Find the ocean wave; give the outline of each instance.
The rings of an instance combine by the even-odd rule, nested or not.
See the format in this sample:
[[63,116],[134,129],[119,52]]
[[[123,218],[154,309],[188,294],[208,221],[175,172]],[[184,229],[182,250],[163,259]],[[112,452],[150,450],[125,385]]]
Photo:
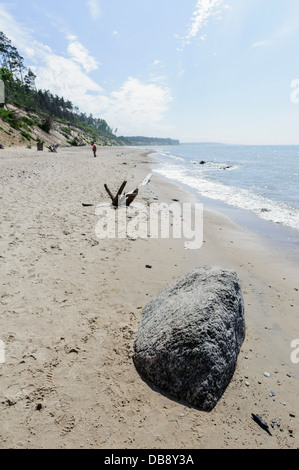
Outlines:
[[175,160],[185,162],[185,159],[177,155],[173,155],[171,152],[167,151],[157,151],[153,154],[157,156],[168,157]]
[[196,190],[205,197],[221,201],[227,204],[241,209],[250,211],[256,214],[263,219],[287,226],[299,230],[299,210],[285,203],[274,201],[265,197],[252,192],[247,189],[226,185],[222,183],[210,180],[203,177],[191,175],[185,167],[176,165],[174,166],[168,165],[153,170],[159,174],[170,179],[175,180]]

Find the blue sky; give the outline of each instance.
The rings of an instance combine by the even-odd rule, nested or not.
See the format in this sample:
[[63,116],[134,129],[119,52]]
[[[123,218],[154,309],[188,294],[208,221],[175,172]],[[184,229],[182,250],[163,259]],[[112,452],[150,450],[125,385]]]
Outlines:
[[32,68],[37,76],[36,86],[69,99],[83,111],[105,119],[118,135],[140,135],[177,138],[182,142],[211,141],[247,144],[299,144],[299,0],[48,0],[40,2],[28,0],[12,0],[0,3],[0,28],[13,42],[25,59],[25,65]]

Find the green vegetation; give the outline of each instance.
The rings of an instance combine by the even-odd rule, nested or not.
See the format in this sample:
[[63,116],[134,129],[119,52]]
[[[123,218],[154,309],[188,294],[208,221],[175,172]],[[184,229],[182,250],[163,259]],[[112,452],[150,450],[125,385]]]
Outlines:
[[[66,100],[62,97],[55,96],[48,90],[37,90],[35,84],[36,76],[30,68],[28,70],[24,65],[24,59],[3,32],[0,32],[0,79],[4,82],[5,90],[5,103],[12,103],[18,107],[25,109],[28,113],[33,112],[40,116],[38,121],[35,116],[28,114],[29,118],[24,117],[19,118],[11,111],[0,108],[0,117],[15,129],[24,128],[24,125],[31,127],[37,124],[46,134],[50,132],[54,120],[67,124],[75,125],[87,133],[91,134],[91,138],[95,141],[99,139],[108,141],[112,140],[117,144],[118,140],[105,120],[100,118],[94,118],[91,113],[88,117],[85,113],[80,113],[78,108],[73,105],[71,101]],[[70,131],[66,125],[64,128],[65,134],[69,137]],[[78,141],[74,138],[71,145],[78,145]],[[28,138],[22,133],[23,137]]]
[[38,124],[38,125],[44,132],[49,133],[52,127],[52,120],[50,116],[48,116],[44,118],[41,123]]
[[0,32],[0,79],[4,82],[5,90],[5,103],[11,103],[20,108],[25,109],[28,117],[18,117],[14,111],[4,109],[5,104],[0,105],[0,117],[15,130],[21,130],[22,139],[31,140],[30,131],[33,126],[37,126],[45,132],[50,133],[54,121],[62,123],[61,131],[70,145],[81,145],[77,137],[72,139],[70,126],[75,126],[81,130],[91,142],[97,142],[103,145],[108,145],[112,143],[116,145],[172,145],[179,144],[178,140],[141,137],[117,137],[104,119],[94,117],[81,112],[72,102],[56,95],[55,96],[48,90],[38,90],[35,84],[36,76],[32,70],[24,66],[24,59],[3,32]]
[[77,138],[72,139],[74,140],[69,140],[68,143],[72,146],[78,146],[79,144],[79,142]]
[[60,129],[63,134],[67,137],[71,134],[71,129],[69,127],[63,126],[62,125],[61,129]]
[[0,108],[0,116],[3,120],[4,121],[8,123],[11,127],[15,129],[19,129],[20,128],[20,124],[19,119],[18,119],[13,111],[6,110],[2,108]]
[[123,141],[126,145],[154,145],[152,146],[159,145],[179,145],[179,140],[176,140],[168,138],[148,137],[141,136],[133,137],[122,137],[124,136],[118,138]]
[[34,140],[32,136],[26,132],[25,131],[21,131],[21,135],[26,139],[29,141]]
[[25,124],[26,125],[30,127],[32,127],[37,124],[37,121],[29,118],[26,116],[24,116],[20,118]]

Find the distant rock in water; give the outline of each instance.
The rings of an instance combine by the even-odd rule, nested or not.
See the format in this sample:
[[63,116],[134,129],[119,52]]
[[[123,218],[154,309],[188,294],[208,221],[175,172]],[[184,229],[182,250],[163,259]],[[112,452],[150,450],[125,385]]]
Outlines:
[[215,267],[206,266],[193,270],[157,295],[143,310],[143,315],[134,342],[133,360],[136,368],[144,378],[165,392],[178,399],[183,400],[203,411],[211,411],[215,406],[233,377],[240,349],[245,337],[244,302],[239,282],[235,272]]

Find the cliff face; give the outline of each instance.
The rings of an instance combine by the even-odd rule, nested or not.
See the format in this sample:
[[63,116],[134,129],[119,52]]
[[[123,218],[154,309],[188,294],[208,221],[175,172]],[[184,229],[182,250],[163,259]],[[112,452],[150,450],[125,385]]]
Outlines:
[[[41,118],[36,114],[10,104],[5,105],[5,111],[12,112],[14,117],[18,124],[17,126],[5,117],[0,117],[0,143],[3,147],[20,146],[28,147],[34,146],[39,142],[43,142],[46,147],[57,144],[60,146],[72,146],[91,145],[94,138],[92,133],[74,125],[58,121],[54,119],[51,126],[49,133],[41,129],[38,124],[41,124]],[[96,139],[97,145],[119,145],[117,138],[101,136]]]

